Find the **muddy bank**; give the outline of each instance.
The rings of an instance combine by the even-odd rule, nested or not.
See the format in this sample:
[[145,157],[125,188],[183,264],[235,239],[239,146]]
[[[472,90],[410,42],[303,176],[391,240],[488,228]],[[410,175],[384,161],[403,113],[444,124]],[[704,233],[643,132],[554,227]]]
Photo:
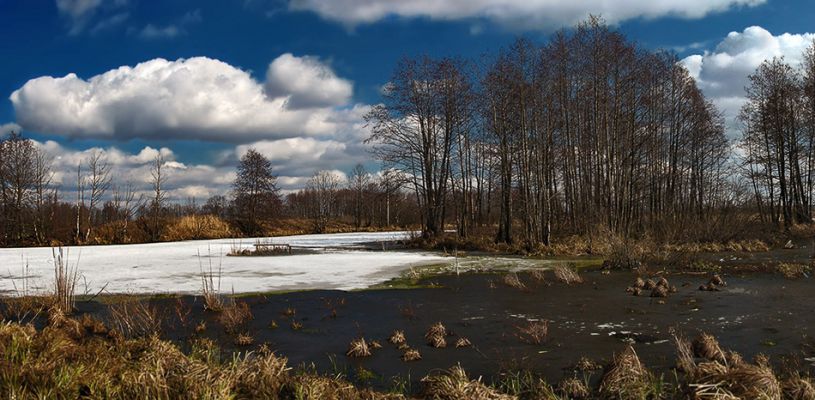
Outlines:
[[[245,351],[265,343],[292,363],[312,366],[324,374],[341,372],[375,387],[389,387],[393,377],[414,381],[434,370],[460,363],[471,375],[491,378],[505,370],[527,369],[544,375],[551,383],[574,374],[569,368],[584,357],[603,363],[631,342],[647,367],[666,372],[674,366],[675,355],[669,332],[673,327],[691,337],[703,330],[718,337],[722,345],[743,354],[747,359],[763,352],[779,363],[782,356],[794,356],[801,360],[815,356],[812,339],[815,318],[810,305],[813,283],[811,279],[787,280],[776,275],[758,274],[725,277],[729,285],[718,292],[700,292],[697,287],[707,279],[697,275],[668,275],[677,292],[664,299],[631,296],[624,291],[637,275],[621,271],[606,275],[596,272],[582,273],[586,283],[570,286],[555,282],[552,272],[544,274],[548,282],[539,282],[524,272],[519,275],[527,290],[519,290],[503,283],[500,275],[482,273],[432,277],[433,288],[405,290],[309,291],[266,296],[254,295],[237,299],[249,305],[253,318],[246,327],[254,342],[250,347],[236,347],[234,334],[227,334],[214,313],[204,312],[200,297],[163,298],[150,300],[165,316],[164,337],[183,343],[199,335],[217,340],[226,352]],[[539,345],[526,343],[518,337],[518,328],[533,320],[549,320],[549,336]],[[394,329],[404,330],[409,345],[420,352],[423,360],[406,363],[400,360],[402,352],[386,341]],[[424,343],[425,330],[439,320],[454,334],[448,338],[449,348],[435,349]],[[345,357],[349,342],[361,336],[384,344],[365,359]],[[107,307],[97,302],[81,303],[79,309],[106,319]],[[452,344],[459,336],[468,338],[474,346],[455,349]],[[206,322],[206,330],[195,332],[201,321]]]

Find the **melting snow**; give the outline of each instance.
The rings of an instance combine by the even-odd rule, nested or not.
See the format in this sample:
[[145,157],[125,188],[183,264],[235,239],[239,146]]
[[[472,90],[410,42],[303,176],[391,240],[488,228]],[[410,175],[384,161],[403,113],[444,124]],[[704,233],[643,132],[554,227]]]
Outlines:
[[[240,293],[279,290],[318,289],[335,289],[348,290],[368,287],[397,276],[402,271],[412,266],[449,262],[449,259],[428,253],[401,251],[362,251],[363,243],[382,242],[407,238],[408,232],[383,232],[292,236],[272,238],[272,242],[289,244],[294,248],[312,248],[316,253],[265,257],[230,257],[225,255],[234,247],[251,247],[255,239],[229,239],[124,245],[67,247],[69,266],[77,265],[81,277],[77,291],[95,293],[107,284],[105,291],[111,293],[194,293],[200,291],[200,268],[222,271],[220,283],[221,291]],[[34,291],[48,290],[53,282],[53,260],[51,248],[0,248],[0,293],[21,290],[24,284],[23,275],[27,276],[27,286]],[[29,268],[26,274],[23,267],[27,262]]]

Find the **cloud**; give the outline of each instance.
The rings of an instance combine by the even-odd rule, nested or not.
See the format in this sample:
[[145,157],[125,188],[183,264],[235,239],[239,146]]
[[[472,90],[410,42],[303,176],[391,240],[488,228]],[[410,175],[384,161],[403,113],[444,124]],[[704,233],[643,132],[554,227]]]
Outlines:
[[689,71],[705,94],[725,113],[728,125],[728,134],[731,138],[739,135],[736,121],[740,108],[746,101],[744,90],[748,83],[748,76],[754,72],[761,63],[774,57],[784,57],[787,62],[796,67],[801,63],[803,51],[812,44],[815,37],[813,33],[794,34],[786,33],[776,36],[760,26],[751,26],[740,32],[731,32],[711,51],[686,57],[681,62]]
[[[166,147],[158,148],[147,146],[136,152],[129,152],[113,147],[96,147],[80,150],[69,149],[54,141],[35,142],[35,144],[51,156],[54,175],[52,182],[58,189],[65,200],[70,201],[76,196],[76,169],[78,164],[84,164],[92,153],[100,153],[110,166],[114,185],[133,184],[136,191],[146,196],[150,196],[150,169],[157,155],[161,154],[165,161],[164,166],[167,179],[165,187],[170,200],[179,201],[191,197],[203,200],[213,195],[228,193],[234,180],[234,166],[188,165],[177,161],[174,151]],[[113,193],[107,193],[108,197]]]
[[286,53],[275,59],[269,66],[266,77],[266,92],[272,97],[289,96],[287,105],[291,108],[306,108],[343,105],[349,101],[353,92],[352,84],[347,80],[337,77],[331,69],[317,58],[308,56],[300,57],[294,56],[290,53]]
[[[80,138],[127,140],[135,138],[168,140],[185,139],[238,143],[299,137],[352,138],[365,136],[366,131],[361,116],[369,109],[365,104],[350,105],[351,83],[336,76],[330,68],[314,57],[299,57],[284,53],[270,64],[266,84],[256,81],[248,72],[218,60],[202,57],[175,60],[155,59],[133,66],[123,66],[85,80],[72,73],[61,77],[44,76],[30,80],[10,95],[16,116],[16,122],[28,131]],[[305,72],[297,80],[290,75],[292,66],[301,66]]]
[[[69,34],[76,35],[83,32],[88,27],[98,14],[105,14],[105,11],[114,10],[128,4],[128,0],[56,0],[56,6],[59,13],[68,19],[70,23]],[[108,19],[96,24],[93,29],[95,31],[121,23],[123,20],[122,13],[112,16],[113,19]]]
[[181,28],[180,28],[175,25],[170,25],[163,27],[157,27],[152,24],[148,24],[138,33],[139,37],[146,39],[173,38],[177,36],[183,32]]
[[186,27],[193,24],[200,23],[203,19],[200,9],[198,9],[186,13],[177,20],[177,22],[164,26],[157,26],[153,24],[148,24],[138,32],[138,36],[143,39],[169,39],[184,35],[187,33]]
[[22,132],[22,127],[19,125],[15,123],[6,123],[1,125],[0,126],[0,138],[4,137],[9,134],[13,132],[18,133]]
[[668,16],[692,19],[701,18],[712,13],[721,12],[740,6],[754,6],[762,4],[767,0],[634,0],[618,1],[596,0],[569,1],[559,0],[451,0],[447,1],[431,0],[291,0],[288,7],[292,10],[312,11],[324,18],[351,26],[376,22],[391,16],[410,18],[428,18],[436,20],[451,20],[481,18],[491,20],[506,26],[517,28],[552,30],[587,18],[590,14],[601,15],[611,23],[638,18],[656,18]]

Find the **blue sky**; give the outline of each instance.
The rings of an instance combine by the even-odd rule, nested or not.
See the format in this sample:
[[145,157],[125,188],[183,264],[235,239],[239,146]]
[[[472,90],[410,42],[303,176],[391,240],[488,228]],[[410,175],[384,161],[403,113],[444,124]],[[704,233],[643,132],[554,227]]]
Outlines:
[[[782,55],[791,60],[814,38],[815,4],[808,0],[630,0],[621,8],[600,0],[167,0],[0,0],[0,52],[5,55],[0,66],[0,130],[21,129],[54,154],[56,168],[66,168],[96,149],[110,153],[111,162],[138,183],[144,179],[144,160],[160,150],[177,166],[176,196],[204,197],[226,189],[236,157],[252,145],[272,158],[284,188],[298,188],[317,167],[347,171],[358,161],[374,168],[359,140],[366,134],[360,119],[367,106],[378,102],[378,93],[399,57],[421,54],[478,57],[523,36],[539,42],[559,27],[568,26],[590,14],[600,14],[629,37],[646,47],[674,49],[708,95],[731,117],[742,101],[740,94],[746,75],[765,58]],[[111,72],[109,79],[91,84],[92,78],[124,66],[133,68]],[[68,174],[58,174],[56,181],[70,187]],[[202,98],[200,105],[186,104],[190,96]]]

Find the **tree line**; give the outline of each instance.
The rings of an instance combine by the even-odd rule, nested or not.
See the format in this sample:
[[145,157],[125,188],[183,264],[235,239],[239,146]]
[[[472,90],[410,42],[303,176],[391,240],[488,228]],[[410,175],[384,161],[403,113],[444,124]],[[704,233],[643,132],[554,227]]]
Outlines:
[[532,247],[552,244],[553,236],[604,232],[629,237],[646,235],[668,241],[716,240],[756,222],[783,228],[811,222],[815,163],[815,44],[807,50],[799,67],[779,58],[764,62],[749,78],[747,101],[739,115],[743,137],[730,141],[725,134],[725,120],[672,52],[646,50],[595,18],[555,33],[543,44],[521,39],[493,54],[475,61],[452,57],[410,57],[398,62],[379,103],[365,117],[372,135],[365,141],[383,169],[369,172],[360,164],[342,177],[333,171],[317,170],[301,190],[281,194],[269,159],[251,148],[241,157],[230,192],[204,200],[168,201],[167,188],[171,176],[160,154],[151,164],[149,190],[139,190],[132,182],[115,182],[103,152],[92,152],[77,165],[75,199],[62,196],[54,183],[50,157],[33,142],[14,133],[0,142],[0,245],[64,243],[123,243],[190,238],[262,235],[284,231],[285,225],[320,233],[334,230],[420,226],[424,237],[434,239],[453,227],[460,238],[488,234],[497,242]]
[[549,245],[553,232],[582,233],[600,226],[627,236],[679,226],[689,221],[704,221],[733,205],[730,154],[723,116],[704,95],[673,53],[644,50],[607,26],[597,17],[568,30],[562,30],[541,46],[521,38],[477,68],[472,62],[453,58],[408,57],[398,64],[381,103],[366,116],[374,131],[368,141],[384,164],[407,174],[421,213],[425,236],[438,236],[446,224],[454,222],[460,236],[468,236],[471,227],[496,225],[496,242]]

